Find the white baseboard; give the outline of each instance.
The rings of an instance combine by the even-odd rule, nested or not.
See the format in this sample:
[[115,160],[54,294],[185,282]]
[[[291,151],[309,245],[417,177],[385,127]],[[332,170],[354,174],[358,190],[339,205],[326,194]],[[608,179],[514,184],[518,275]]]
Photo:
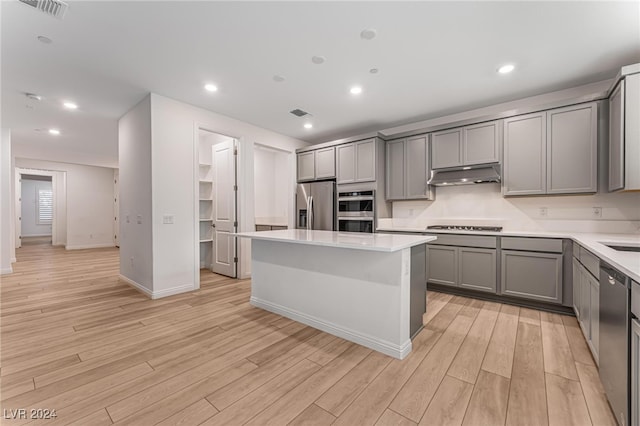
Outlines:
[[12,257],[11,259],[11,263],[16,263],[17,261],[16,257]]
[[158,291],[153,291],[136,282],[121,274],[120,273],[119,278],[128,284],[144,294],[148,297],[152,299],[157,299],[173,295],[187,292],[195,290],[194,284],[189,284]]
[[5,275],[14,273],[13,272],[12,267],[7,267],[9,268],[4,268],[0,269],[0,275]]
[[74,250],[87,249],[102,248],[115,247],[113,243],[100,243],[102,244],[98,244],[76,245],[68,245],[66,246],[66,250]]
[[283,306],[259,299],[252,296],[250,300],[251,305],[273,312],[323,331],[369,348],[398,359],[403,359],[412,351],[412,343],[410,339],[402,345],[396,345],[389,342],[383,341],[347,328],[342,327],[324,320],[293,310]]
[[120,279],[137,290],[144,294],[150,298],[154,298],[152,296],[153,292],[145,287],[141,284],[136,282],[121,274],[119,274],[119,279]]

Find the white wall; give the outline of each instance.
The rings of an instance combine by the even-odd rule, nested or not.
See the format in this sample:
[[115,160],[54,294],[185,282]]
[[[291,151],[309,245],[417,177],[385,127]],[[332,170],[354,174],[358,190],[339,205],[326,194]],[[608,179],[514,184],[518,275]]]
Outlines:
[[[28,159],[16,158],[15,165],[20,168],[45,170],[61,172],[66,175],[66,249],[77,249],[113,246],[113,169],[109,168]],[[59,191],[54,188],[54,198],[59,198]],[[64,233],[64,229],[57,231]]]
[[21,234],[23,237],[36,236],[52,236],[52,224],[38,224],[37,217],[37,205],[38,199],[37,194],[40,189],[47,189],[52,191],[53,187],[51,180],[48,181],[22,178],[21,200]]
[[[151,98],[147,96],[119,120],[119,211],[120,231],[119,235],[120,253],[120,274],[126,279],[151,296],[153,289],[152,200],[151,147]],[[164,172],[170,174],[170,165],[165,165]],[[137,222],[139,215],[141,224]]]
[[[257,143],[292,152],[297,148],[308,145],[304,142],[237,120],[155,94],[151,94],[152,124],[153,141],[152,146],[153,217],[153,290],[156,295],[167,295],[195,284],[198,263],[196,249],[197,236],[194,231],[196,193],[194,184],[197,174],[195,147],[197,126],[225,135],[239,139],[238,153],[239,219],[240,231],[254,230],[254,189],[253,144]],[[250,252],[248,243],[241,241],[240,252],[241,276],[247,276],[250,270]],[[163,214],[174,214],[174,225],[162,225]],[[295,162],[289,162],[288,167],[291,178],[291,189],[295,186],[294,176]],[[123,151],[120,155],[122,161]]]
[[0,129],[0,232],[0,274],[7,274],[12,272],[11,262],[13,255],[12,221],[12,207],[13,201],[12,192],[12,174],[11,137],[10,129]]
[[[499,184],[480,184],[451,187],[437,187],[435,201],[405,201],[393,203],[393,218],[392,222],[395,226],[424,227],[430,224],[442,224],[446,222],[456,224],[494,224],[503,226],[505,230],[530,230],[553,231],[628,233],[640,233],[640,193],[604,193],[600,194],[545,197],[502,197]],[[592,217],[593,207],[602,207],[602,218],[596,219]],[[547,216],[543,218],[540,214],[540,207],[547,207]],[[388,223],[382,220],[380,226]]]
[[289,180],[287,158],[289,154],[279,151],[261,147],[257,147],[254,151],[254,215],[256,219],[256,223],[262,222],[267,223],[280,223],[287,224],[289,215]]

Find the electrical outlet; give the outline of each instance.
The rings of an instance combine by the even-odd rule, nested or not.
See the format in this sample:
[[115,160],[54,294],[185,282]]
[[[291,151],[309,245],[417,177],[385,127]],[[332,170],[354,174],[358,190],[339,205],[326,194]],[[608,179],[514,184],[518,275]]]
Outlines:
[[546,207],[540,207],[539,210],[539,216],[542,217],[547,217],[548,215],[548,208]]
[[142,215],[137,215],[137,224],[141,224],[142,222]]
[[602,218],[602,207],[593,207],[592,210],[592,218]]
[[163,218],[163,224],[173,224],[174,222],[174,215],[164,215]]
[[134,257],[130,257],[130,264],[133,269],[134,263]]
[[130,217],[129,215],[125,215],[125,219],[126,223],[130,223]]

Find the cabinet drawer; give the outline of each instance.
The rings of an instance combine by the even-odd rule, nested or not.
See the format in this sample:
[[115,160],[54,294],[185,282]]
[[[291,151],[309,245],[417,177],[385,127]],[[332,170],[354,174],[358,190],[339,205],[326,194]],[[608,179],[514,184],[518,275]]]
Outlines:
[[491,248],[497,248],[497,237],[487,236],[463,235],[439,234],[429,234],[437,237],[438,239],[429,243],[433,245],[444,245],[468,247]]
[[594,255],[582,247],[580,247],[580,261],[591,274],[595,277],[599,277],[599,266],[600,268],[599,258]]
[[501,244],[502,249],[545,252],[562,253],[562,240],[560,239],[532,238],[520,237],[502,237]]

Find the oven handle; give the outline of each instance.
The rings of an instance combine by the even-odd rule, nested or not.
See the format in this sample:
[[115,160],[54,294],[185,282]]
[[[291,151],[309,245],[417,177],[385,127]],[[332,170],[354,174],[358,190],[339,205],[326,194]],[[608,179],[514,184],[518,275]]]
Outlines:
[[338,221],[344,220],[353,221],[372,221],[375,219],[371,217],[338,217]]
[[373,201],[375,197],[371,196],[361,196],[359,197],[340,197],[339,196],[338,201]]

